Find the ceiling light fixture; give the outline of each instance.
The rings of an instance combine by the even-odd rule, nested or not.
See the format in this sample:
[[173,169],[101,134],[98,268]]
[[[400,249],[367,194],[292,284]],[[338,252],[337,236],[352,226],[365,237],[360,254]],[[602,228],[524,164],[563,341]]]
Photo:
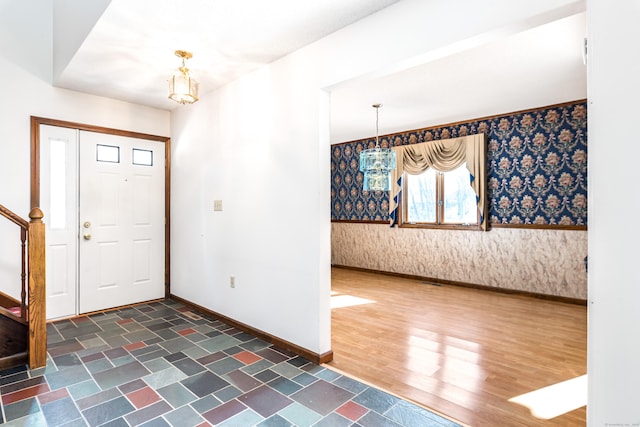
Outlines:
[[363,191],[389,191],[391,188],[391,171],[396,168],[396,155],[395,151],[389,148],[381,148],[379,143],[378,128],[378,115],[381,104],[375,104],[371,105],[376,109],[376,144],[374,148],[362,150],[360,153],[360,169],[364,174],[363,187]]
[[178,49],[174,54],[182,59],[182,65],[178,68],[179,72],[175,74],[168,80],[169,86],[169,98],[181,104],[191,104],[199,100],[198,95],[199,83],[189,75],[189,70],[186,66],[186,60],[192,58],[192,53]]

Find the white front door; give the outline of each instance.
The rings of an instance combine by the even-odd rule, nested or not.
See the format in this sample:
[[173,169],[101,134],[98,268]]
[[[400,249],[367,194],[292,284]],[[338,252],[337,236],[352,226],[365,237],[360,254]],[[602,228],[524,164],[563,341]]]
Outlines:
[[165,167],[164,144],[152,141],[92,132],[80,131],[80,200],[79,279],[80,283],[79,312],[83,313],[164,297],[164,262],[165,248],[164,187]]
[[45,214],[47,279],[47,319],[63,317],[164,297],[165,223],[165,145],[160,142],[47,125],[40,125],[40,204]]

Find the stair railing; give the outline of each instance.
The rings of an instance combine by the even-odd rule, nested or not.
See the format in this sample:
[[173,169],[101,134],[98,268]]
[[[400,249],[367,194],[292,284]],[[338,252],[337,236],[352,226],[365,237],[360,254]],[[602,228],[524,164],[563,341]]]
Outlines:
[[21,298],[20,317],[28,322],[29,330],[28,342],[29,346],[28,352],[29,368],[34,369],[46,365],[47,340],[46,333],[46,273],[45,250],[45,225],[42,221],[43,213],[38,207],[34,207],[29,214],[30,221],[25,220],[0,204],[0,215],[20,226],[21,252]]
[[29,225],[28,222],[5,207],[0,204],[0,214],[20,227],[21,251],[21,267],[22,267],[20,276],[21,278],[21,299],[20,316],[23,320],[27,321],[26,304],[26,284],[27,286],[26,277],[27,277],[26,270],[27,266],[26,262],[27,258],[27,254],[26,243]]

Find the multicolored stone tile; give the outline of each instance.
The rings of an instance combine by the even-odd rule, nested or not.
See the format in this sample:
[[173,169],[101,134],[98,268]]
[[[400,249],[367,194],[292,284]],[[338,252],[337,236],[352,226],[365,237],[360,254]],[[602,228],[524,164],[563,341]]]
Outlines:
[[256,426],[267,427],[290,426],[431,426],[450,427],[459,425],[447,419],[279,348],[217,320],[194,313],[181,304],[168,300],[48,324],[49,356],[46,368],[31,371],[24,366],[0,371],[0,425],[50,427],[54,426],[159,427]]

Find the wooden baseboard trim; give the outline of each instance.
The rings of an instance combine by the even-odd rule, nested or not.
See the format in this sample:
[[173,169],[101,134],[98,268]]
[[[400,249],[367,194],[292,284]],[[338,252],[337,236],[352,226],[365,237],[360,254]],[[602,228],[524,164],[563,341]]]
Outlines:
[[331,264],[333,268],[338,268],[391,276],[423,281],[441,285],[447,285],[463,287],[493,292],[525,296],[570,304],[587,306],[587,300],[537,293],[526,291],[494,287],[470,283],[428,277],[401,273],[389,272],[365,268]]
[[219,320],[244,332],[248,333],[287,351],[298,355],[318,365],[329,362],[333,360],[333,350],[320,354],[314,352],[262,331],[223,315],[206,308],[183,298],[170,294],[170,299],[181,303],[197,311],[205,314]]

